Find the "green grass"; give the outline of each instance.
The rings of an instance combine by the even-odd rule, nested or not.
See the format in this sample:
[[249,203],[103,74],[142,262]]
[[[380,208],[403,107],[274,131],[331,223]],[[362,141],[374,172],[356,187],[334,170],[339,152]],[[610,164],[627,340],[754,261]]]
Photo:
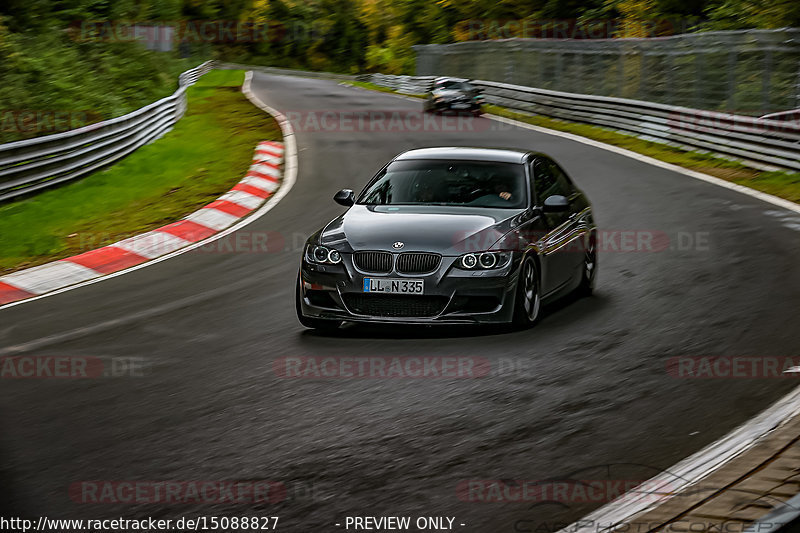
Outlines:
[[43,192],[30,198],[0,206],[0,274],[84,252],[175,221],[222,195],[244,176],[251,163],[254,147],[262,140],[281,140],[281,131],[273,119],[251,104],[240,92],[244,71],[212,71],[201,78],[197,84],[188,90],[188,110],[171,132],[111,167],[74,183]]
[[[488,113],[555,130],[571,133],[623,148],[689,169],[698,171],[795,202],[800,204],[800,173],[777,171],[762,171],[748,167],[741,163],[718,157],[710,154],[684,150],[666,144],[646,141],[637,137],[602,127],[566,121],[543,116],[520,112],[499,106],[486,104],[483,109]],[[347,82],[351,85],[375,91],[395,93],[393,90],[367,82]],[[406,95],[417,97],[422,95]]]

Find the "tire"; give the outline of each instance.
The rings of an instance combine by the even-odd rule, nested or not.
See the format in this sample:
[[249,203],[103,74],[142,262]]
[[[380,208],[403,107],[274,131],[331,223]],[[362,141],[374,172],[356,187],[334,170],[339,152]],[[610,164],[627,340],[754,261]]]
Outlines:
[[300,275],[298,272],[296,296],[296,311],[299,322],[306,328],[315,329],[322,331],[332,331],[337,329],[342,323],[342,321],[322,319],[306,317],[302,314],[301,303],[301,280]]
[[597,275],[598,258],[597,258],[596,233],[592,233],[588,238],[582,266],[581,281],[578,290],[581,295],[590,296],[593,292]]
[[513,322],[516,326],[525,327],[529,327],[535,324],[539,320],[541,313],[541,291],[539,273],[536,263],[531,256],[526,256],[521,264],[517,284]]

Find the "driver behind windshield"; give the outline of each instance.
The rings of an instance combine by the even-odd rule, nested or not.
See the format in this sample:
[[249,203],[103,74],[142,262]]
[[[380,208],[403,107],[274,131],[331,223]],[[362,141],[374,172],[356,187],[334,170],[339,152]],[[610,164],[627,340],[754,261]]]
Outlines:
[[525,206],[527,201],[526,182],[522,165],[499,162],[469,161],[410,160],[406,161],[394,161],[366,187],[358,202],[369,205],[427,205],[502,208],[520,208]]
[[518,181],[511,177],[503,175],[492,175],[487,181],[484,187],[483,194],[477,197],[469,203],[474,204],[492,206],[502,206],[509,203],[515,203],[519,198],[520,192],[517,187]]

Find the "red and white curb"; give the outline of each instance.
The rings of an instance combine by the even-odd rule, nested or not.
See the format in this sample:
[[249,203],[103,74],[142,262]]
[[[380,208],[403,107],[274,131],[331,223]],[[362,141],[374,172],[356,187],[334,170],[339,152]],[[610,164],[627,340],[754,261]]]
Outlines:
[[230,227],[259,207],[277,190],[282,176],[281,166],[285,148],[281,142],[264,141],[257,146],[252,164],[246,176],[227,193],[206,206],[178,221],[154,230],[75,256],[27,269],[0,277],[0,305],[30,298],[127,269],[169,254],[203,240]]

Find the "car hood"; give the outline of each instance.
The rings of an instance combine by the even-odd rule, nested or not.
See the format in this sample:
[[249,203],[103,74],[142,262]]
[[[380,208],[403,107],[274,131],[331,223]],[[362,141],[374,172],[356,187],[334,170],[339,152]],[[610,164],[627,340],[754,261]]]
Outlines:
[[[355,205],[344,214],[330,222],[319,234],[320,243],[336,247],[342,251],[379,250],[398,252],[422,251],[435,252],[444,255],[459,255],[466,252],[488,249],[501,237],[517,225],[526,210],[464,207],[426,206],[375,206]],[[403,242],[402,248],[393,248],[395,242]]]

